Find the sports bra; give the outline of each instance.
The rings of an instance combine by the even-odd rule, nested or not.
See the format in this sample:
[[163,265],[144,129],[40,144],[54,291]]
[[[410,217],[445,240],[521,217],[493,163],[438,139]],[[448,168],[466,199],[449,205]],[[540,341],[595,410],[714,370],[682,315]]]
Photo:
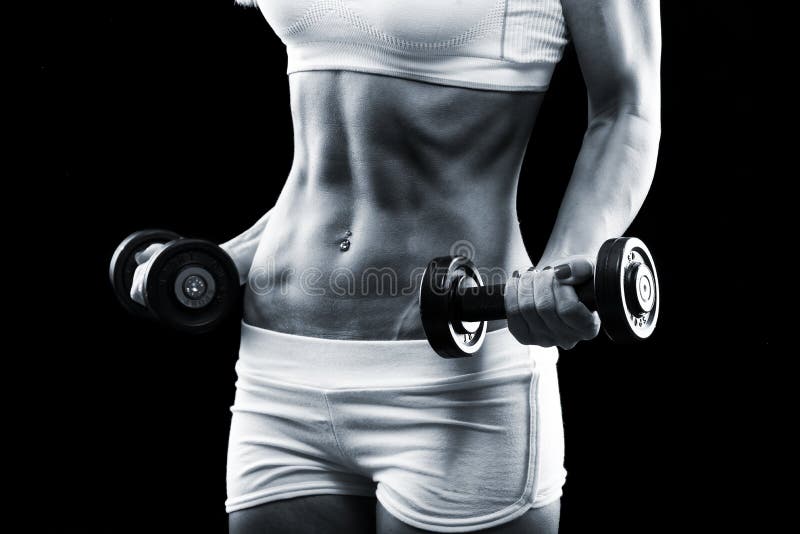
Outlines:
[[287,73],[318,70],[345,70],[379,74],[462,87],[508,91],[545,91],[567,41],[567,32],[560,0],[258,0],[258,5],[270,26],[287,47]]

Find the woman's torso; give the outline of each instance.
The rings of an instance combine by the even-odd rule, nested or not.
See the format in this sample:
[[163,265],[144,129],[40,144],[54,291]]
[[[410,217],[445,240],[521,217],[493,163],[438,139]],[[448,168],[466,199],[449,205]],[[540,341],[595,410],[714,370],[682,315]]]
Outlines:
[[245,304],[245,321],[252,325],[293,334],[346,339],[415,339],[424,337],[417,301],[420,272],[431,258],[456,252],[470,254],[480,269],[491,270],[493,282],[530,262],[519,230],[515,207],[518,175],[528,139],[542,99],[542,93],[488,91],[438,85],[399,78],[345,71],[296,72],[289,76],[294,131],[294,158],[292,168],[266,227],[251,270]]

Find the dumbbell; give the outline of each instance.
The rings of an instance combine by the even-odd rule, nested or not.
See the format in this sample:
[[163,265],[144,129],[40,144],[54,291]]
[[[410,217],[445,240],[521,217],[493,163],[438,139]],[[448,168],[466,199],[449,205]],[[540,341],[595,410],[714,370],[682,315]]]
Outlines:
[[[486,336],[488,320],[507,319],[504,302],[505,284],[484,285],[477,268],[469,259],[462,256],[444,256],[431,259],[423,275],[419,298],[420,315],[427,338],[432,348],[442,357],[451,358],[468,356],[478,351]],[[599,251],[592,280],[575,287],[579,300],[592,310],[598,312],[605,332],[615,343],[630,343],[641,341],[649,337],[655,329],[659,313],[660,301],[659,285],[653,257],[643,242],[637,238],[622,237],[606,241]]]
[[[153,318],[172,328],[191,333],[203,333],[215,328],[230,312],[236,309],[240,294],[239,274],[233,261],[228,254],[217,245],[205,240],[183,238],[176,233],[164,230],[144,230],[133,233],[120,243],[111,259],[109,274],[114,291],[124,308],[134,315]],[[153,255],[146,268],[143,294],[145,302],[145,307],[130,298],[134,272],[138,265],[135,255],[153,244],[166,245]]]

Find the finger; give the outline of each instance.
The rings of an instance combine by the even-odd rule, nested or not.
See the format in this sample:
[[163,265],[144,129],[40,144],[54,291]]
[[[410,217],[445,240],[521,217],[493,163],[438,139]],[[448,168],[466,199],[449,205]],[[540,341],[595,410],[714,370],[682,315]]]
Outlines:
[[140,265],[147,262],[153,255],[164,247],[164,244],[155,243],[148,246],[148,247],[143,250],[138,252],[134,255],[136,262]]
[[507,284],[506,295],[506,306],[509,329],[518,341],[525,344],[546,347],[554,346],[555,342],[547,333],[547,328],[538,316],[533,296],[533,273],[515,273]]
[[594,270],[594,261],[586,256],[574,256],[563,261],[553,269],[556,278],[560,284],[575,285],[579,285],[593,278]]
[[[525,305],[523,316],[528,324],[530,329],[535,335],[537,340],[535,344],[544,347],[550,347],[558,345],[558,340],[552,334],[551,330],[540,315],[537,308],[536,301],[536,286],[542,283],[539,271],[534,270],[530,270],[523,274],[521,284]],[[548,280],[552,279],[551,275]]]
[[527,324],[521,314],[518,288],[519,286],[519,274],[516,270],[506,284],[504,296],[504,305],[506,310],[508,326],[509,330],[520,343],[527,344],[533,344],[533,337],[529,329]]
[[130,296],[133,301],[143,306],[146,305],[144,297],[144,287],[145,267],[140,265],[134,272],[130,293]]
[[556,310],[556,302],[554,288],[557,284],[555,281],[553,270],[539,272],[534,285],[534,296],[536,311],[544,324],[548,333],[553,339],[557,345],[566,348],[571,348],[580,337],[566,324],[561,320]]
[[578,298],[574,288],[570,286],[557,283],[554,286],[554,291],[556,307],[556,313],[563,323],[564,323],[583,340],[593,339],[599,333],[600,323],[599,315],[590,311]]

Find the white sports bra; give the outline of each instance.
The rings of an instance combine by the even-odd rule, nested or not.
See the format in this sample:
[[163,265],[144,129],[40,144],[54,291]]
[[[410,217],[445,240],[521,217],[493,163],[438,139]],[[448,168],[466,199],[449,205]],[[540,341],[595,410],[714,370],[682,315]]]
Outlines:
[[288,58],[287,73],[317,70],[343,70],[373,73],[462,87],[510,91],[543,91],[547,89],[554,67],[560,59],[568,38],[560,0],[258,0],[259,7],[269,24],[286,46]]

